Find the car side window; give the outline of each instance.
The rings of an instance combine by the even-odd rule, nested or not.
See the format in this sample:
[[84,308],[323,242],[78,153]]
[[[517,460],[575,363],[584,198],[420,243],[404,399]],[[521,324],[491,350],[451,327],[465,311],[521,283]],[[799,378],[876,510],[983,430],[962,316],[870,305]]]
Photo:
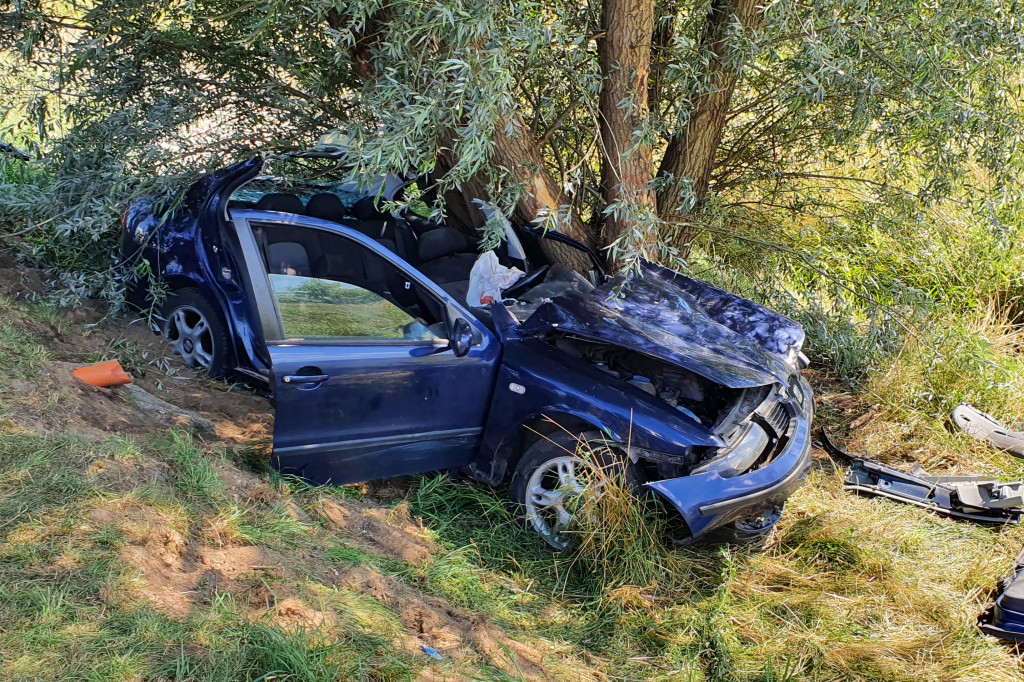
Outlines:
[[423,337],[428,328],[393,303],[370,291],[349,284],[316,278],[281,274],[270,274],[270,283],[281,316],[286,339],[337,339],[356,338],[390,340],[402,339],[431,340],[430,336]]
[[320,340],[375,340],[383,342],[403,341],[430,344],[446,341],[446,330],[441,302],[389,261],[357,241],[329,231],[296,226],[267,223],[253,226],[261,241],[271,292],[280,314],[285,339]]

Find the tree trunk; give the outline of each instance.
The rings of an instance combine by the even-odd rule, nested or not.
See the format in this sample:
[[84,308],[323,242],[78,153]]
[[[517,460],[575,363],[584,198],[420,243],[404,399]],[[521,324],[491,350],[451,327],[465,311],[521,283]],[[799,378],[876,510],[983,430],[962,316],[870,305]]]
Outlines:
[[[546,167],[538,145],[525,123],[517,119],[518,135],[508,135],[504,125],[499,125],[493,135],[494,152],[490,164],[510,169],[518,180],[526,185],[527,191],[518,203],[510,220],[522,224],[533,224],[543,213],[556,214],[562,213],[570,203]],[[450,192],[445,195],[447,213],[469,231],[478,234],[485,221],[483,214],[472,201],[475,197],[488,201],[485,178],[475,177],[463,183],[458,192]],[[594,267],[588,257],[577,249],[545,239],[540,245],[548,259],[585,274]],[[593,235],[577,213],[560,222],[559,231],[590,248],[595,246]],[[445,172],[455,165],[447,152],[441,154],[439,171]]]
[[[739,21],[745,31],[760,26],[763,16],[762,0],[712,0],[701,41],[702,48],[710,55],[710,61],[705,81],[706,91],[693,99],[690,117],[684,129],[670,139],[658,173],[659,177],[671,176],[671,181],[659,194],[657,201],[659,217],[670,225],[678,224],[687,215],[682,206],[686,190],[686,180],[691,181],[690,189],[698,203],[706,197],[730,102],[740,72],[727,63],[729,44],[729,26],[735,19]],[[685,256],[698,230],[692,225],[683,225],[679,232],[676,245]]]
[[[654,29],[654,0],[604,0],[602,18],[603,37],[599,46],[600,67],[604,78],[599,102],[602,152],[602,192],[606,206],[622,200],[636,209],[644,206],[655,207],[655,197],[649,183],[653,178],[652,151],[650,145],[633,143],[633,132],[642,125],[648,114],[648,82],[650,69],[652,33]],[[601,236],[601,246],[611,244],[628,226],[628,216],[611,214],[605,218]]]

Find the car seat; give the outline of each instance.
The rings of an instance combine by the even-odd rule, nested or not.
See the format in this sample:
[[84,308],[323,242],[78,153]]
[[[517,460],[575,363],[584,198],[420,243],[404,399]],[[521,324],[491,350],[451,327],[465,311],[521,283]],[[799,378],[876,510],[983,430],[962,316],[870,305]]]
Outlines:
[[281,274],[306,277],[311,276],[311,272],[307,250],[303,245],[296,242],[275,242],[267,245],[266,251],[269,273],[274,274]]
[[348,214],[348,210],[341,201],[339,197],[333,194],[327,193],[320,193],[311,197],[306,206],[306,215],[312,217],[335,222],[341,222]]
[[376,205],[376,198],[371,196],[365,196],[353,203],[350,214],[358,220],[367,222],[376,221],[385,221],[389,216],[378,209]]
[[353,204],[350,216],[344,223],[377,241],[388,240],[395,244],[394,252],[407,261],[413,263],[419,262],[419,249],[415,232],[402,220],[397,219],[390,215],[379,211],[374,204],[374,197],[363,197]]
[[262,196],[255,206],[255,210],[271,211],[301,215],[305,215],[305,208],[301,200],[295,194],[277,193],[272,193]]
[[470,272],[479,254],[468,252],[471,247],[469,242],[465,236],[451,228],[440,228],[424,233],[419,240],[419,255],[421,264],[418,269],[426,276],[439,285],[448,293],[461,302],[465,302],[465,296],[468,291]]
[[411,212],[406,212],[404,216],[404,220],[412,229],[417,238],[430,231],[442,228],[443,225],[428,220]]

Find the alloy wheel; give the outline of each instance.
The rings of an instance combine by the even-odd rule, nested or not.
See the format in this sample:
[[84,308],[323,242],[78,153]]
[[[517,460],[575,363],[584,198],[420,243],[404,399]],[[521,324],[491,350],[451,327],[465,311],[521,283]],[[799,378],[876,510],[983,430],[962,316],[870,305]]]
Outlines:
[[566,455],[548,460],[536,468],[527,482],[525,503],[527,519],[532,527],[552,546],[560,550],[568,546],[569,538],[564,532],[572,522],[576,508],[585,492],[592,490],[599,495],[602,485],[595,473],[593,465],[576,456]]
[[174,351],[180,355],[189,367],[209,370],[212,364],[214,355],[214,339],[210,324],[203,314],[193,306],[185,305],[175,309],[167,319],[164,329],[164,336],[170,341]]

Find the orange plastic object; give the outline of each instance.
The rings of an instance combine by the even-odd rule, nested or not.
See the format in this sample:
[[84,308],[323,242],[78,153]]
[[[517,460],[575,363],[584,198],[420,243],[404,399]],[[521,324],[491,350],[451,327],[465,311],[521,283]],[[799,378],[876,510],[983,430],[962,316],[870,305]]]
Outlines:
[[123,369],[117,360],[113,360],[76,368],[72,373],[74,377],[88,384],[98,387],[112,387],[131,383],[131,378]]

